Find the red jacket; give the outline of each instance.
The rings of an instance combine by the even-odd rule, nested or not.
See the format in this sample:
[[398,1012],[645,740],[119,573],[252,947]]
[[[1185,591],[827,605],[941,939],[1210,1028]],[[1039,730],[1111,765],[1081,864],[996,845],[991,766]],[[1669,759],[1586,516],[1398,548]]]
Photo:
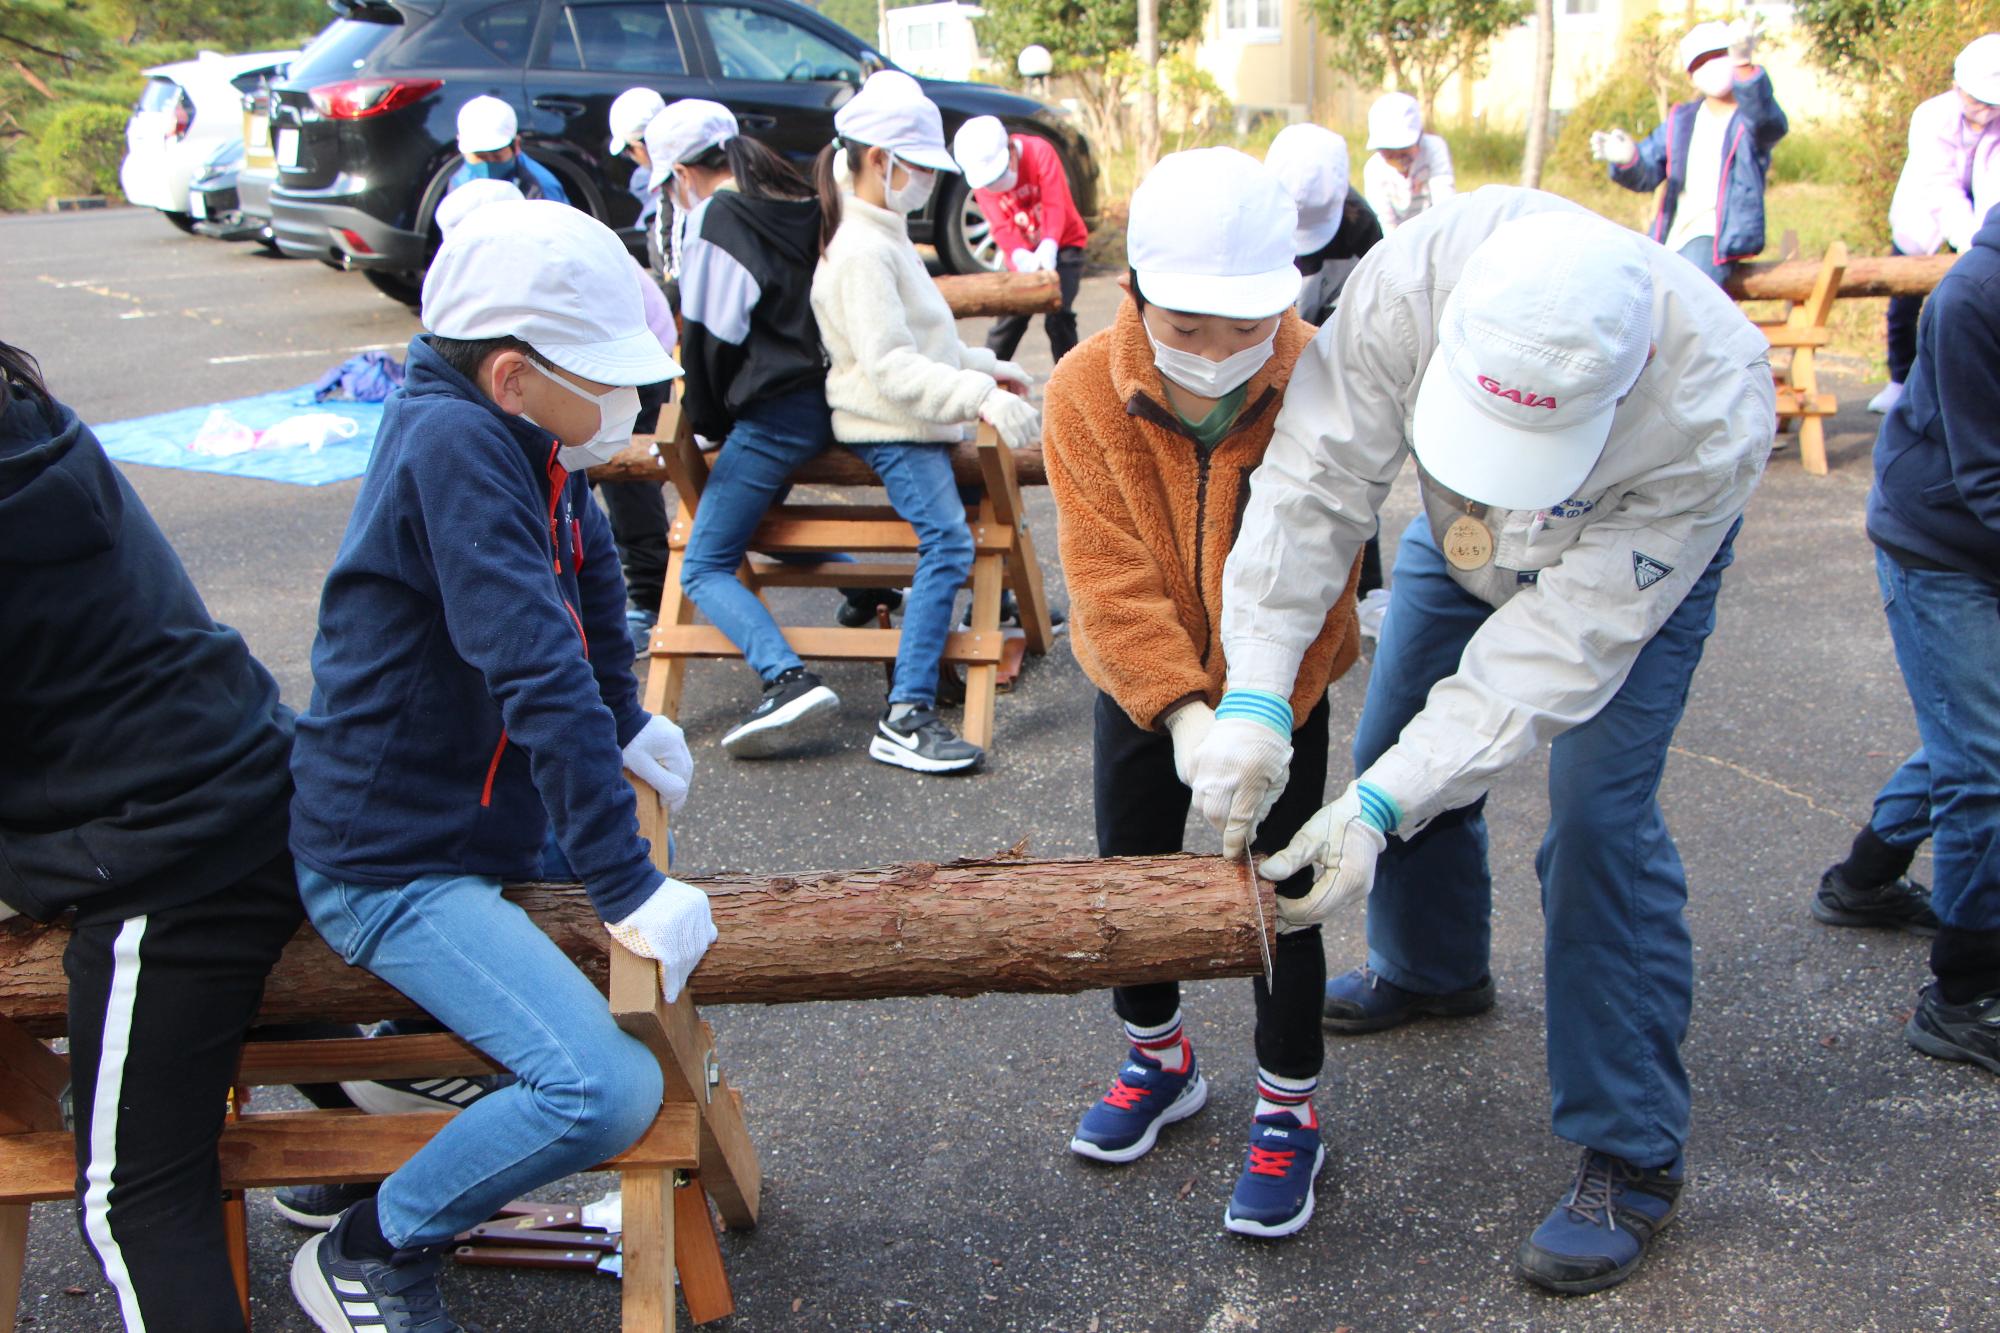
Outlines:
[[989,223],[1000,253],[1012,269],[1011,254],[1018,249],[1032,250],[1045,238],[1054,238],[1059,248],[1082,248],[1088,243],[1088,231],[1074,204],[1063,163],[1053,145],[1036,135],[1016,134],[1009,137],[1019,159],[1016,187],[1006,192],[985,189],[974,191],[975,200]]

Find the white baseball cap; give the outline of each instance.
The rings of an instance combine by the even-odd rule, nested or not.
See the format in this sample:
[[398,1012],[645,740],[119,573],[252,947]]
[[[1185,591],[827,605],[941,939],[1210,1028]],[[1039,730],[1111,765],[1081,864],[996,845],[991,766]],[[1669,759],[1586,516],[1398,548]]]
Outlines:
[[1169,310],[1260,320],[1283,310],[1297,299],[1302,280],[1294,263],[1293,234],[1297,225],[1297,208],[1276,175],[1251,157],[1233,148],[1215,147],[1172,153],[1159,161],[1132,195],[1127,231],[1128,261],[1143,299]]
[[1956,59],[1954,66],[1954,82],[1965,92],[1977,100],[1990,104],[2000,104],[2000,33],[1989,33],[1976,38],[1966,46]]
[[518,201],[524,199],[523,193],[513,181],[495,178],[481,178],[471,180],[451,190],[438,204],[434,214],[434,220],[441,234],[448,234],[478,207],[503,201]]
[[940,111],[913,77],[898,70],[881,70],[867,77],[860,90],[834,113],[835,132],[845,143],[884,148],[904,162],[929,170],[957,173],[960,169],[945,145]]
[[518,135],[518,121],[514,109],[506,102],[494,96],[482,95],[469,100],[459,109],[456,122],[457,148],[463,154],[494,152],[512,145]]
[[1702,57],[1727,51],[1732,43],[1732,33],[1729,25],[1718,21],[1707,21],[1695,25],[1680,41],[1678,51],[1681,68],[1689,71]]
[[1292,244],[1296,255],[1309,255],[1323,248],[1339,229],[1350,188],[1349,148],[1343,135],[1311,122],[1286,126],[1273,140],[1265,158],[1265,167],[1275,174],[1292,198],[1299,212]]
[[1437,346],[1419,386],[1412,421],[1412,448],[1424,468],[1442,485],[1473,501],[1510,509],[1544,509],[1574,495],[1603,452],[1619,400],[1629,392],[1646,363],[1653,340],[1653,280],[1643,239],[1595,214],[1542,213],[1504,223],[1476,248],[1441,312]]
[[672,173],[673,166],[689,161],[734,137],[740,132],[736,117],[725,105],[704,99],[682,99],[667,105],[656,114],[645,128],[644,142],[651,161],[649,188],[658,188]]
[[640,142],[648,124],[665,106],[663,96],[651,88],[635,87],[620,94],[611,104],[607,115],[611,137],[607,151],[614,157],[625,152],[630,145]]
[[546,200],[499,201],[475,209],[448,233],[426,276],[422,291],[422,323],[431,333],[451,339],[476,340],[513,336],[526,342],[551,363],[593,381],[614,385],[644,386],[683,374],[648,327],[631,257],[612,230],[576,208]]
[[964,121],[954,137],[952,147],[953,155],[970,188],[977,190],[990,186],[1004,174],[1010,165],[1010,141],[1007,129],[996,116],[978,116]]
[[1368,120],[1369,130],[1367,148],[1371,151],[1404,149],[1416,145],[1422,137],[1424,125],[1421,105],[1415,97],[1406,93],[1397,92],[1387,94],[1376,100],[1370,108]]

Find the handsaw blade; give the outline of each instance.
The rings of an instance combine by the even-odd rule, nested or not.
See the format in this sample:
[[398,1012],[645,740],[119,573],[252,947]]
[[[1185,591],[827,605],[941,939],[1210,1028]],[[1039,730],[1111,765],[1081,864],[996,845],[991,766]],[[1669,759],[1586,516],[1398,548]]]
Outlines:
[[1268,929],[1262,907],[1261,894],[1257,876],[1251,859],[1247,854],[1243,866],[1246,883],[1255,912],[1258,930],[1258,941],[1262,958],[1267,989],[1274,989],[1274,968]]

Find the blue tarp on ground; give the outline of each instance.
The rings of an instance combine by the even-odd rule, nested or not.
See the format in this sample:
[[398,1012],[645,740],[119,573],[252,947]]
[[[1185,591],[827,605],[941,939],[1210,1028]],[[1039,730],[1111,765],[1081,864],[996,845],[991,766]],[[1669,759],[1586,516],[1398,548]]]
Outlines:
[[[316,487],[361,476],[365,471],[383,411],[383,404],[336,401],[313,403],[313,385],[308,384],[247,398],[193,407],[92,427],[109,456],[120,462],[208,472]],[[360,429],[352,438],[327,444],[315,453],[303,447],[252,450],[223,456],[205,454],[189,449],[213,409],[223,407],[242,425],[256,431],[265,430],[292,416],[323,411],[353,420]]]

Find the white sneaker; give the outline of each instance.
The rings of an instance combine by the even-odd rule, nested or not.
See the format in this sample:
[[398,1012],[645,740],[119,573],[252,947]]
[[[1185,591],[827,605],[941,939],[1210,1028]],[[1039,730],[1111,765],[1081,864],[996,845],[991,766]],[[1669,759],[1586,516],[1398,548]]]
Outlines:
[[1867,403],[1867,411],[1876,414],[1885,414],[1892,410],[1904,392],[1903,383],[1892,380]]

